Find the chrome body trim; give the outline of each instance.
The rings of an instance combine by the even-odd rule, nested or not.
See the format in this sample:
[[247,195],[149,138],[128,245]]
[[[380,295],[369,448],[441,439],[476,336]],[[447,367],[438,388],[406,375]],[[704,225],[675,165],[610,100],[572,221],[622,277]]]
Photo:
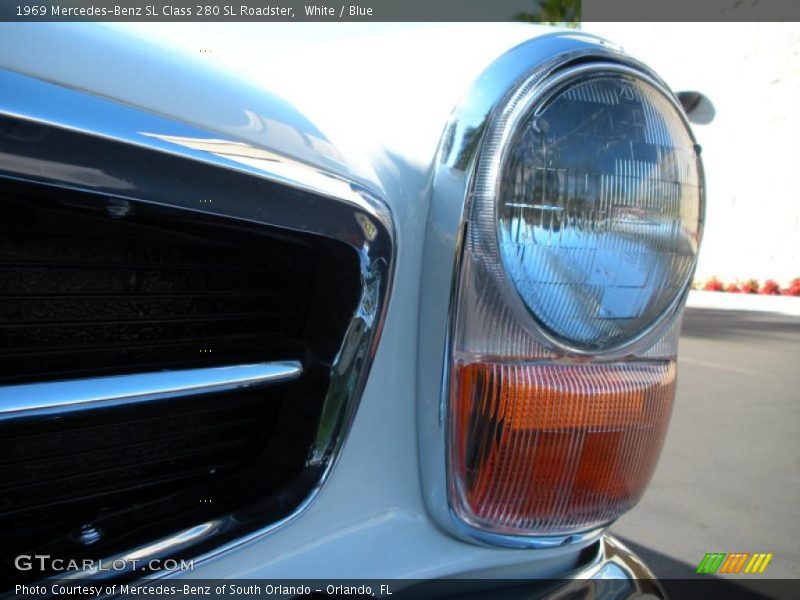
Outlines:
[[[192,545],[203,541],[221,530],[222,521],[209,521],[174,534],[167,538],[100,560],[88,569],[62,574],[49,578],[54,581],[78,581],[88,578],[102,580],[123,576],[135,570],[135,565],[140,562],[145,564],[153,560],[165,559],[180,551],[190,549]],[[109,566],[116,564],[125,568],[111,570]],[[103,595],[104,599],[111,596]]]
[[63,413],[136,403],[141,403],[185,396],[227,391],[295,380],[301,376],[303,368],[299,361],[287,361],[254,364],[157,372],[5,386],[0,387],[0,421],[20,417],[27,417],[50,413]]
[[[133,551],[143,561],[172,551],[202,544],[203,552],[192,556],[195,566],[261,537],[296,518],[316,498],[335,465],[351,425],[380,339],[392,286],[397,245],[393,219],[381,193],[344,178],[251,144],[144,110],[0,68],[0,118],[27,125],[30,135],[53,130],[71,139],[77,152],[68,154],[43,144],[33,145],[0,127],[0,176],[94,195],[99,205],[122,214],[140,203],[179,209],[238,223],[311,234],[340,241],[359,255],[361,295],[330,371],[330,378],[317,437],[306,464],[319,476],[304,500],[289,513],[246,535],[216,543],[217,536],[227,533],[240,523],[236,513],[178,532]],[[215,198],[213,203],[200,204],[200,199]],[[75,578],[92,577],[89,573],[76,573]]]
[[599,538],[599,551],[597,557],[588,565],[566,576],[565,579],[573,579],[569,583],[547,595],[547,600],[558,600],[577,597],[601,597],[610,600],[622,600],[632,598],[648,598],[665,600],[667,596],[653,572],[629,549],[618,540],[609,534],[605,534]]
[[[477,167],[486,137],[495,117],[513,95],[527,86],[546,86],[558,72],[568,67],[596,63],[612,63],[652,79],[660,88],[669,89],[660,79],[646,67],[603,39],[586,34],[558,33],[523,43],[496,60],[482,75],[456,108],[443,135],[435,169],[426,238],[422,294],[426,301],[420,303],[420,339],[443,339],[442,346],[420,343],[420,363],[438,366],[420,370],[418,423],[422,479],[425,502],[432,517],[446,531],[463,540],[485,545],[512,548],[550,548],[567,545],[586,546],[602,536],[603,528],[549,535],[514,535],[485,531],[461,519],[454,511],[449,499],[449,428],[447,412],[450,380],[449,367],[466,226],[473,199],[472,191]],[[642,340],[616,354],[623,357],[641,346]],[[685,298],[683,293],[673,307],[679,312]],[[680,104],[675,101],[677,107],[685,120]],[[615,354],[610,353],[602,358],[613,358]],[[649,337],[644,343],[655,341]]]

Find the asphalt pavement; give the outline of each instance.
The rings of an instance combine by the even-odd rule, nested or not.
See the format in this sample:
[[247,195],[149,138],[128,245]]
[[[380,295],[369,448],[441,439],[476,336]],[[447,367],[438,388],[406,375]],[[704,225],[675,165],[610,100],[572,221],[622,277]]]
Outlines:
[[[687,309],[680,342],[677,398],[664,450],[651,484],[640,504],[611,527],[611,531],[638,553],[660,578],[692,578],[706,552],[770,552],[775,554],[762,577],[800,579],[800,318],[767,313],[704,309]],[[724,575],[733,579],[743,575]]]

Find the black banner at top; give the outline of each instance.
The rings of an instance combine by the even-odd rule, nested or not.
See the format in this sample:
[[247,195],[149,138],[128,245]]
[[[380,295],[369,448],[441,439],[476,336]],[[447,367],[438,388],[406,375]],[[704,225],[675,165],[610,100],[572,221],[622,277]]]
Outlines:
[[49,21],[100,21],[245,22],[249,21],[280,22],[307,21],[326,22],[362,21],[366,22],[411,21],[469,22],[474,21],[525,21],[563,24],[580,22],[617,21],[800,21],[800,0],[423,0],[316,0],[4,0],[0,5],[0,20],[26,22]]

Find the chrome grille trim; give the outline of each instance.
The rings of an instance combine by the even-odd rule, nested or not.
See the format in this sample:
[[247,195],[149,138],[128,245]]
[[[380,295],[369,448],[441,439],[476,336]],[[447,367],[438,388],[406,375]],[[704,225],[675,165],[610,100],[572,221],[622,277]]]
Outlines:
[[[108,200],[108,210],[127,209],[132,203],[143,202],[336,239],[354,249],[360,257],[361,296],[330,371],[330,382],[323,409],[327,427],[320,427],[308,463],[321,473],[314,487],[291,513],[261,528],[193,556],[195,566],[257,539],[292,521],[314,501],[337,461],[363,391],[383,327],[392,285],[397,245],[393,219],[380,190],[368,189],[361,183],[261,148],[170,118],[0,68],[0,117],[68,132],[81,139],[80,155],[92,155],[92,169],[60,155],[58,163],[47,162],[48,156],[17,156],[14,151],[18,141],[0,136],[0,176],[66,189],[90,192]],[[142,561],[188,545],[213,545],[216,538],[238,524],[235,513],[165,537],[133,551]],[[177,159],[187,171],[181,179],[173,172],[130,161],[121,166],[103,150],[101,146],[145,150],[155,160]],[[221,184],[210,190],[204,184],[209,166],[270,187],[278,192],[254,197],[250,189]],[[227,201],[199,206],[199,199],[215,196]],[[162,572],[140,574],[145,578],[159,578],[170,574]],[[94,576],[92,571],[74,573],[75,580]]]
[[134,403],[150,402],[189,395],[198,395],[295,380],[304,372],[299,361],[265,363],[135,374],[6,386],[0,387],[0,421],[10,419],[50,413],[61,413]]

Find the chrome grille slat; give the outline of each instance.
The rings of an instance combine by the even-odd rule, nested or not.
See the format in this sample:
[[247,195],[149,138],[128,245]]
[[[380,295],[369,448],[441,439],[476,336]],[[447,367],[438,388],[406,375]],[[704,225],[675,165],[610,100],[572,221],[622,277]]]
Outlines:
[[101,406],[113,406],[133,402],[149,402],[174,397],[205,394],[295,380],[302,374],[302,365],[297,361],[278,362],[139,374],[27,384],[0,387],[0,420],[17,417],[27,417],[33,412],[56,411],[60,412],[95,409]]

